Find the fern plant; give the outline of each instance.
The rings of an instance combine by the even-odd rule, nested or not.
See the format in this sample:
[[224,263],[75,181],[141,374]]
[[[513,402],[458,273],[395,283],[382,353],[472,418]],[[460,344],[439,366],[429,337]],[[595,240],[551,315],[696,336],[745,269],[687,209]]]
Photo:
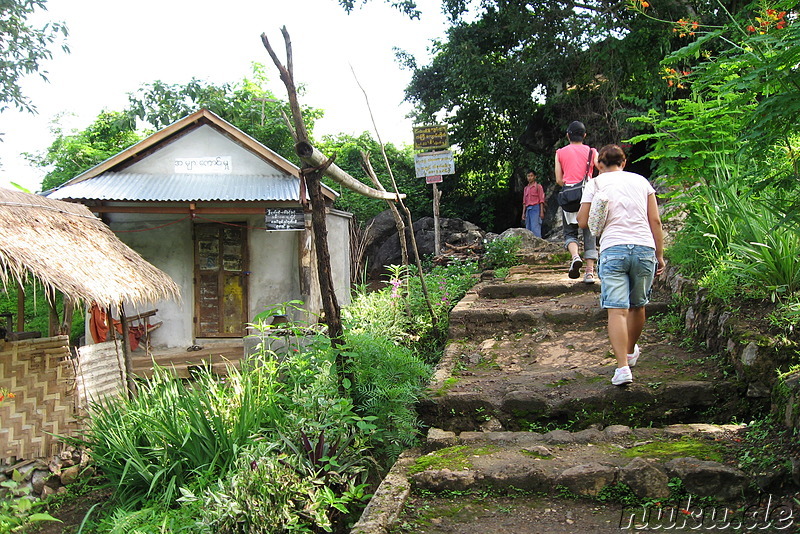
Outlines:
[[414,406],[430,376],[431,369],[409,349],[395,344],[389,339],[369,335],[358,334],[347,336],[348,349],[351,353],[351,362],[355,382],[352,393],[356,409],[361,415],[370,418],[376,428],[370,439],[374,442],[376,457],[387,467],[391,466],[402,451],[415,445],[418,438],[419,422]]

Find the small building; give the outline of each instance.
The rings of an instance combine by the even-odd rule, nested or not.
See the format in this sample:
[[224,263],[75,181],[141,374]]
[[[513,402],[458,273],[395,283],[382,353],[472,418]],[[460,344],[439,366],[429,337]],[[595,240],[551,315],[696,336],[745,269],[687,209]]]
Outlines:
[[[165,128],[46,194],[49,198],[81,203],[103,219],[117,237],[149,262],[166,273],[179,285],[183,300],[157,302],[159,328],[152,333],[150,343],[157,348],[196,348],[227,340],[241,340],[256,315],[290,300],[302,300],[311,317],[319,316],[321,303],[310,220],[310,208],[298,167],[208,110],[200,110]],[[336,192],[323,186],[328,205],[326,217],[333,280],[338,301],[344,306],[350,302],[350,214],[331,208]],[[132,316],[143,311],[126,307],[126,314]]]

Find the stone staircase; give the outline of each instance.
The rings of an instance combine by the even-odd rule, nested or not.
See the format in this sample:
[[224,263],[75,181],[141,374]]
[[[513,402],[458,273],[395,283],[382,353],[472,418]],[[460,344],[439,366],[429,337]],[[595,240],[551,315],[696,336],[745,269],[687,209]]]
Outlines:
[[[428,430],[426,443],[418,449],[406,452],[389,473],[354,529],[353,533],[426,532],[477,532],[474,517],[460,523],[451,519],[423,530],[408,519],[409,497],[428,506],[441,495],[480,493],[495,495],[512,493],[532,503],[545,496],[600,497],[623,484],[640,499],[667,499],[677,482],[689,496],[714,497],[720,502],[743,502],[756,496],[749,477],[730,463],[743,426],[725,424],[741,412],[746,392],[722,356],[694,352],[663,333],[655,321],[668,310],[665,296],[656,294],[647,310],[648,322],[639,343],[643,354],[633,371],[634,383],[624,388],[609,384],[615,366],[605,328],[606,312],[599,308],[599,284],[589,285],[567,278],[565,269],[538,265],[513,267],[504,280],[484,279],[472,289],[450,313],[450,341],[423,400],[419,404],[419,414]],[[544,522],[512,526],[507,532],[608,532],[610,518],[587,512],[578,522],[573,501],[558,501]]]

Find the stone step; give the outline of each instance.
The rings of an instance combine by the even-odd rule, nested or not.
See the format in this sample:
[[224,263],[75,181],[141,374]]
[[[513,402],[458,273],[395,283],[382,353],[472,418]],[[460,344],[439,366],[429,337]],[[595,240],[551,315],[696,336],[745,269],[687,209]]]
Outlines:
[[[735,385],[722,381],[679,381],[663,384],[633,384],[625,388],[606,385],[611,376],[602,376],[602,388],[572,392],[554,383],[552,393],[522,389],[512,389],[500,397],[479,392],[454,392],[438,397],[428,397],[418,403],[417,412],[426,427],[437,426],[453,431],[462,431],[492,429],[519,430],[563,426],[582,428],[595,423],[610,425],[649,421],[656,425],[671,424],[688,421],[725,421],[736,415],[741,415],[738,410],[740,393]],[[591,374],[575,374],[574,380],[587,382],[592,380]]]
[[733,416],[744,417],[740,401],[748,394],[734,378],[723,355],[697,354],[674,344],[653,326],[647,325],[640,341],[641,357],[633,372],[634,382],[626,387],[611,386],[610,380],[616,367],[603,324],[577,324],[537,328],[518,333],[506,333],[486,339],[463,339],[449,343],[431,380],[426,395],[418,404],[418,411],[425,425],[456,431],[491,429],[522,430],[552,426],[583,428],[593,423],[639,425],[649,422],[658,425],[696,421],[724,422]]
[[[599,307],[599,285],[574,284],[568,285],[531,283],[500,287],[496,284],[484,285],[466,294],[450,312],[449,339],[469,339],[506,332],[523,332],[532,328],[550,325],[570,325],[584,323],[595,324],[606,323],[607,311]],[[669,308],[665,302],[651,302],[646,307],[648,318],[665,312]],[[514,288],[525,290],[515,294]],[[485,293],[493,295],[487,297]]]
[[[437,494],[448,495],[513,495],[521,510],[540,506],[542,495],[599,498],[624,483],[637,498],[650,501],[655,512],[701,511],[696,498],[713,497],[719,504],[740,505],[756,498],[758,484],[730,462],[743,425],[674,425],[662,428],[633,428],[620,425],[590,428],[580,432],[555,431],[542,434],[530,432],[452,432],[431,428],[425,447],[405,451],[381,485],[351,534],[373,534],[392,531],[392,526],[404,522],[405,505],[412,493],[425,496],[425,504],[435,500]],[[541,527],[547,532],[606,532],[622,528],[647,530],[646,526],[624,526],[625,521],[638,523],[663,519],[659,516],[639,517],[644,510],[641,506],[629,507],[613,505],[616,514],[584,514],[582,522],[574,522],[567,513],[563,526],[571,530],[549,529],[546,517]],[[662,506],[657,501],[671,502],[678,479],[689,500]],[[468,521],[447,521],[458,524],[459,529],[447,532],[473,532],[476,525]],[[562,501],[574,503],[566,509],[576,509],[582,501]],[[540,532],[532,523],[530,532]]]
[[479,488],[513,489],[549,493],[559,486],[578,496],[596,497],[603,488],[622,482],[629,486],[637,496],[643,499],[664,499],[670,495],[668,483],[671,478],[681,478],[686,490],[697,496],[714,496],[723,502],[734,502],[745,497],[750,488],[750,481],[743,471],[724,462],[734,457],[735,440],[743,425],[682,424],[659,428],[633,428],[622,425],[614,425],[602,428],[595,426],[579,432],[553,431],[544,434],[529,432],[449,432],[433,428],[428,431],[427,453],[419,455],[406,471],[415,487],[427,491],[467,490]]

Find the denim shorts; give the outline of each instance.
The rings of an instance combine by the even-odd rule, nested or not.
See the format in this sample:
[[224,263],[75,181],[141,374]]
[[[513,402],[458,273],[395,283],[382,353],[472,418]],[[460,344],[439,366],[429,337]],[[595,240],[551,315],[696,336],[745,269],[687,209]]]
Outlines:
[[654,248],[638,245],[615,245],[603,250],[600,255],[598,269],[598,273],[601,280],[601,298],[600,303],[602,308],[614,308],[623,309],[643,307],[648,303],[657,264]]

